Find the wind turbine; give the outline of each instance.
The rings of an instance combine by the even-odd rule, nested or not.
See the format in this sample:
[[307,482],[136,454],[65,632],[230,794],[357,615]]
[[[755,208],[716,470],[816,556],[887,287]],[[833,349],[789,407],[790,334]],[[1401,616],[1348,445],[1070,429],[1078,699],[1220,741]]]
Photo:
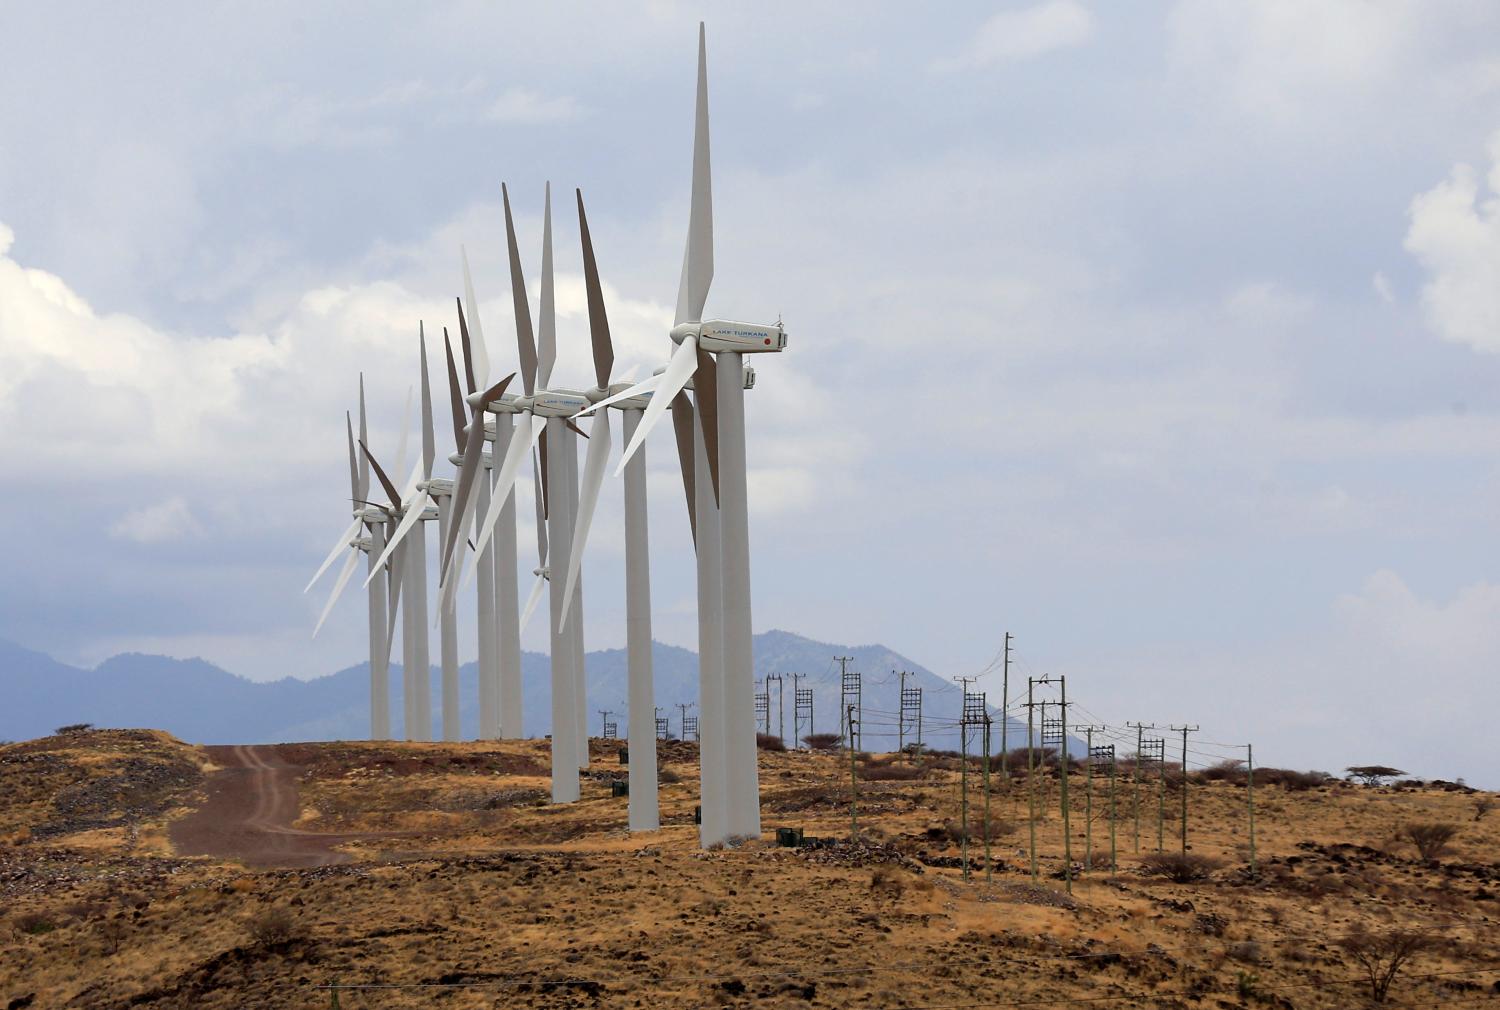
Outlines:
[[[677,346],[664,372],[632,389],[655,390],[615,472],[619,475],[678,394],[693,380],[698,419],[696,515],[700,617],[701,731],[710,756],[704,764],[704,798],[717,787],[713,738],[719,720],[710,710],[716,686],[722,686],[723,794],[726,798],[725,837],[759,836],[760,828],[755,732],[745,441],[743,396],[746,382],[743,354],[782,351],[787,343],[783,326],[703,319],[703,311],[713,274],[713,234],[705,28],[700,24],[690,220],[679,289],[675,323],[670,335]],[[700,475],[707,468],[715,494],[709,501]],[[722,677],[714,676],[715,657],[722,657]],[[722,607],[721,628],[712,627],[718,608]],[[703,837],[707,842],[715,830],[705,823]]]
[[[535,341],[507,188],[502,186],[519,355],[525,395],[509,403],[524,418],[519,437],[512,436],[495,480],[492,499],[477,529],[476,550],[483,552],[511,494],[520,464],[546,432],[550,435],[543,447],[542,479],[555,492],[547,498],[548,566],[566,566],[572,515],[568,459],[571,454],[576,468],[576,426],[568,419],[589,404],[580,392],[547,389],[556,356],[549,184],[546,195],[539,314]],[[563,599],[561,586],[553,581],[550,624],[552,663],[552,801],[569,802],[578,799],[578,770],[581,754],[586,761],[586,740],[581,741],[582,656],[577,654],[580,638],[563,632],[559,620]],[[456,592],[455,535],[451,530],[444,554],[444,593]],[[460,513],[468,507],[466,483],[473,485],[468,458],[460,482]]]
[[[346,411],[346,430],[354,523],[344,533],[303,591],[309,591],[343,549],[353,548],[312,633],[316,636],[351,577],[360,553],[364,553],[373,571],[378,571],[376,563],[384,541],[384,534],[389,515],[385,510],[368,502],[369,464],[356,455],[352,422]],[[377,579],[368,584],[368,620],[370,660],[370,739],[390,739],[389,702],[389,614],[387,610],[387,579]],[[366,405],[362,374],[359,386],[359,439],[362,444],[368,437]],[[368,531],[360,537],[361,524]]]

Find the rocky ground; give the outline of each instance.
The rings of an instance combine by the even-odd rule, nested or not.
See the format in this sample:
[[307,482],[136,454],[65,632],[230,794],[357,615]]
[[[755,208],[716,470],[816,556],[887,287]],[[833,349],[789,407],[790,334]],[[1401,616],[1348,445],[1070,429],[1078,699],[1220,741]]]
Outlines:
[[[1189,860],[1153,868],[1158,808],[1155,791],[1142,790],[1139,853],[1131,783],[1117,786],[1114,823],[1118,870],[1109,869],[1110,803],[1097,781],[1091,825],[1083,775],[1070,777],[1069,838],[1076,878],[1068,892],[1057,776],[1039,783],[1038,876],[1030,874],[1028,789],[995,775],[990,803],[991,862],[985,871],[980,775],[970,775],[970,874],[963,874],[961,764],[952,756],[857,761],[859,842],[851,842],[849,755],[761,752],[765,836],[728,850],[701,852],[695,843],[696,747],[663,746],[662,831],[632,836],[610,781],[625,776],[615,742],[597,741],[579,804],[547,805],[548,744],[313,744],[204,750],[149,731],[92,731],[0,746],[0,1007],[836,1007],[901,1008],[1037,1006],[1342,1008],[1369,1005],[1373,994],[1364,963],[1389,946],[1412,948],[1390,987],[1387,1005],[1416,1006],[1500,999],[1500,813],[1486,810],[1491,797],[1451,785],[1372,788],[1341,783],[1256,786],[1257,870],[1249,870],[1247,799],[1242,776],[1189,782]],[[1457,833],[1435,859],[1420,858],[1407,828],[1451,824]],[[1176,782],[1166,796],[1165,849],[1180,849]],[[778,848],[774,827],[802,828],[811,845]]]

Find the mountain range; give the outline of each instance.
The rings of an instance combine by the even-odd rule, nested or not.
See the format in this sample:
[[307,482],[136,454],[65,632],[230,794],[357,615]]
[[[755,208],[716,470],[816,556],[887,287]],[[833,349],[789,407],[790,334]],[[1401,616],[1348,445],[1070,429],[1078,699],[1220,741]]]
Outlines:
[[[128,653],[109,658],[91,670],[64,664],[44,654],[0,639],[0,739],[24,739],[52,733],[59,726],[76,723],[160,728],[193,743],[256,743],[367,738],[368,734],[368,663],[362,663],[323,677],[259,682],[240,677],[203,660]],[[782,674],[768,684],[770,732],[794,740],[794,685],[813,690],[813,725],[802,724],[799,735],[840,730],[841,678],[836,656],[850,657],[849,670],[861,673],[862,748],[887,751],[896,747],[901,680],[897,671],[907,671],[906,686],[922,690],[923,743],[937,749],[958,749],[957,723],[961,707],[961,689],[882,645],[832,645],[778,630],[754,636],[755,677]],[[697,655],[689,650],[657,642],[653,648],[655,694],[674,736],[681,734],[682,703],[696,715]],[[591,735],[601,735],[603,719],[598,710],[610,710],[622,737],[626,730],[626,655],[622,648],[589,652],[586,659]],[[550,730],[549,659],[544,653],[523,653],[523,729],[527,736],[545,736]],[[470,662],[460,668],[463,738],[475,737],[478,713],[476,665]],[[400,665],[392,664],[393,733],[402,737]],[[1025,746],[1025,722],[1012,716],[1008,736],[1011,747]],[[434,720],[440,719],[440,675],[432,671]],[[993,750],[1000,751],[999,712],[992,707],[996,720],[992,733]],[[1069,751],[1080,754],[1084,745],[1070,736]],[[907,725],[903,739],[912,741],[916,727]]]

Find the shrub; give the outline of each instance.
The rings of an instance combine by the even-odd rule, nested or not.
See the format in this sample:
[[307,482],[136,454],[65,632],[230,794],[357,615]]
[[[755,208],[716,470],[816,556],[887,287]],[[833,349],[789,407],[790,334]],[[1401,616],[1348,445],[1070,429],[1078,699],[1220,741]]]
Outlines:
[[55,735],[74,735],[88,732],[94,729],[93,723],[77,723],[63,726],[56,729]]
[[1434,822],[1422,822],[1403,825],[1401,836],[1416,848],[1421,859],[1426,862],[1435,862],[1449,850],[1449,844],[1459,831],[1456,825]]
[[803,737],[803,742],[810,749],[820,751],[832,751],[842,748],[842,735],[835,733],[820,733],[818,734],[811,734]]
[[1144,875],[1166,877],[1176,883],[1187,883],[1206,879],[1213,871],[1223,865],[1221,860],[1202,855],[1187,853],[1170,853],[1164,852],[1145,855],[1140,860],[1140,870]]
[[872,873],[870,888],[876,895],[891,898],[898,898],[904,891],[904,882],[903,875],[893,867],[888,864],[876,865]]
[[925,769],[918,765],[904,764],[867,762],[859,768],[858,777],[864,781],[910,781],[922,778],[925,774]]
[[287,909],[280,907],[272,907],[259,912],[249,920],[248,926],[252,939],[261,946],[270,947],[283,946],[300,937],[300,931],[295,919]]
[[16,915],[12,920],[13,927],[17,932],[32,936],[44,934],[52,931],[57,928],[57,924],[50,918],[44,914],[37,912]]
[[1373,1000],[1378,1003],[1385,1002],[1390,986],[1405,963],[1414,955],[1437,946],[1442,938],[1424,930],[1397,930],[1379,934],[1368,932],[1362,924],[1353,932],[1339,939],[1337,944],[1366,970]]
[[658,782],[661,784],[676,784],[682,781],[680,774],[665,765],[658,766]]
[[[957,820],[945,820],[941,826],[928,827],[926,834],[929,839],[960,844],[964,841],[964,831],[961,822]],[[1008,819],[992,815],[988,825],[989,829],[988,836],[991,841],[1014,834],[1018,825]],[[985,823],[982,813],[975,815],[971,814],[968,827],[968,842],[973,843],[982,843],[985,838]]]
[[1255,769],[1254,776],[1257,785],[1279,785],[1288,791],[1298,792],[1310,790],[1325,785],[1330,777],[1325,771],[1301,771],[1268,767]]
[[777,752],[784,752],[786,749],[783,739],[779,736],[769,734],[757,733],[756,735],[757,747],[762,750]]
[[1241,785],[1245,784],[1247,777],[1243,761],[1238,759],[1226,759],[1190,776],[1196,781],[1203,782],[1225,781]]
[[1493,798],[1483,794],[1479,794],[1475,797],[1473,806],[1474,812],[1474,820],[1477,822],[1483,819],[1485,815],[1495,808],[1495,804]]
[[1381,784],[1383,779],[1388,779],[1408,774],[1402,770],[1387,766],[1373,765],[1371,766],[1352,766],[1345,769],[1350,777],[1358,780],[1367,786],[1377,786]]

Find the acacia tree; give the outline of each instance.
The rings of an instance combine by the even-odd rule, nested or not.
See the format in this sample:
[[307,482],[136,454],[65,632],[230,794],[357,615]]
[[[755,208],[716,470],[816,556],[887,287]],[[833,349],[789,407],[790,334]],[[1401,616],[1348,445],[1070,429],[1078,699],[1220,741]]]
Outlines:
[[1366,970],[1373,1000],[1378,1003],[1385,1002],[1390,987],[1401,969],[1411,957],[1420,952],[1433,948],[1441,941],[1441,937],[1425,930],[1397,930],[1379,934],[1370,932],[1361,925],[1356,931],[1341,938],[1337,943]]
[[1390,766],[1372,765],[1368,766],[1352,766],[1344,769],[1350,776],[1360,781],[1367,786],[1377,786],[1382,784],[1382,780],[1408,774],[1404,771]]
[[1418,851],[1419,857],[1425,862],[1434,862],[1448,851],[1449,844],[1459,831],[1457,825],[1435,822],[1407,823],[1403,828],[1403,835]]

